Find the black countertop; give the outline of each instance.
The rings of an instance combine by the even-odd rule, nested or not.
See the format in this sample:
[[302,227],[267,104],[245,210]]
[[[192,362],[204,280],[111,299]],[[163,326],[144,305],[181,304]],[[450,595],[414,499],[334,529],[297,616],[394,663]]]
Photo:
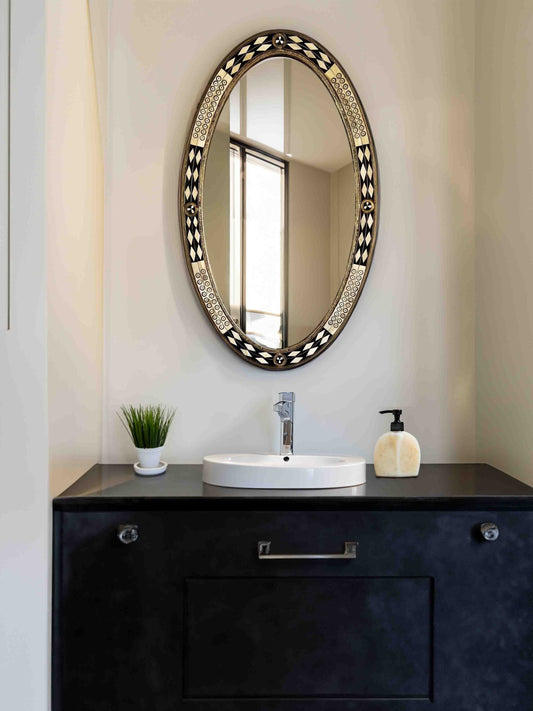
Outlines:
[[68,511],[76,510],[143,509],[157,510],[180,509],[385,509],[533,509],[533,488],[486,464],[422,464],[418,478],[376,478],[373,465],[367,465],[367,484],[351,488],[310,490],[268,490],[225,488],[202,483],[202,465],[169,465],[167,473],[154,477],[142,477],[135,474],[131,465],[98,465],[94,466],[76,482],[54,500],[54,509]]

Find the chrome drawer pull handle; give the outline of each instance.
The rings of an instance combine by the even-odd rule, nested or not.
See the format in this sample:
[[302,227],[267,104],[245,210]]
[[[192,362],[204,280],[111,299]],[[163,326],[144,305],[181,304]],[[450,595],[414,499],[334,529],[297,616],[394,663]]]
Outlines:
[[310,559],[355,559],[356,557],[357,542],[344,542],[344,553],[336,554],[270,554],[271,545],[271,541],[258,541],[258,558],[264,560]]

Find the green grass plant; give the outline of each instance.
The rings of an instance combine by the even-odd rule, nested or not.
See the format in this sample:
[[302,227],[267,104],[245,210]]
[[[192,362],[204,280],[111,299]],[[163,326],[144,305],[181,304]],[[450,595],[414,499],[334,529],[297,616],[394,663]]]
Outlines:
[[121,405],[121,411],[117,415],[137,448],[156,448],[164,445],[171,424],[175,415],[175,409],[161,405],[149,405],[145,406]]

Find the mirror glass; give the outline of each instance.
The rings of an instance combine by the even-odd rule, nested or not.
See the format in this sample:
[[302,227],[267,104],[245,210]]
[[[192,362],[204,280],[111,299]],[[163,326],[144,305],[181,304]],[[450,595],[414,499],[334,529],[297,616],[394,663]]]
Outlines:
[[350,148],[345,129],[333,99],[321,80],[304,64],[291,58],[279,57],[259,62],[236,83],[219,117],[209,151],[205,174],[203,210],[206,251],[219,294],[232,318],[252,341],[271,348],[285,348],[297,344],[308,336],[324,318],[332,305],[348,269],[355,223],[356,203],[356,184]]

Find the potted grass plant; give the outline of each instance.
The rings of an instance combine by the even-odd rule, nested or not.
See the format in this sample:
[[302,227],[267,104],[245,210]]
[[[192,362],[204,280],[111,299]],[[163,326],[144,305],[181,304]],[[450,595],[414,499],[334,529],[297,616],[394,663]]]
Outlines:
[[163,447],[165,443],[169,429],[175,416],[175,409],[160,405],[123,405],[118,413],[119,418],[130,436],[137,450],[138,461],[134,466],[135,471],[142,475],[150,475],[162,473],[166,470],[167,464],[160,459]]

